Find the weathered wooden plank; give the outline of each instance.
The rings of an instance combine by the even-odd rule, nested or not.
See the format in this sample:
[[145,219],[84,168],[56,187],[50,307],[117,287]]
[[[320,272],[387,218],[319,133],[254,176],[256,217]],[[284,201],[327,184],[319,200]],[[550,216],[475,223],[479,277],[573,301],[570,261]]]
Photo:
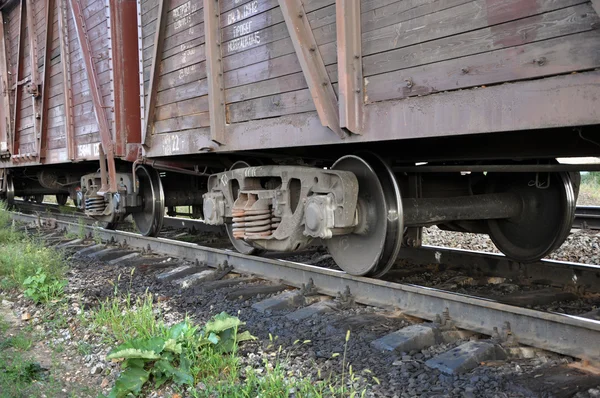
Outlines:
[[[298,66],[292,70],[296,70],[300,73],[285,74],[281,73],[289,69],[280,69],[275,70],[279,75],[274,74],[267,80],[261,79],[259,74],[255,75],[257,78],[254,82],[226,89],[227,103],[242,101],[268,95],[271,95],[308,88],[300,67]],[[337,67],[335,64],[326,67],[327,73],[331,82],[335,84],[338,80]],[[229,84],[228,75],[226,72],[225,77],[225,82]],[[269,71],[267,67],[264,71]]]
[[223,43],[224,49],[224,55],[228,56],[237,53],[245,51],[253,47],[266,44],[285,38],[289,36],[288,30],[284,23],[280,23],[275,25],[266,28],[266,29],[258,31],[230,40],[226,43]]
[[427,42],[365,57],[363,61],[364,75],[368,76],[421,65],[438,62],[451,58],[457,58],[511,46],[515,46],[592,29],[592,24],[600,22],[600,17],[591,14],[590,4],[579,5],[521,19],[453,36]]
[[47,149],[48,151],[60,149],[65,148],[66,142],[65,138],[56,138],[58,139],[53,139],[48,141],[48,145]]
[[[173,8],[173,4],[169,3],[166,7],[168,7],[165,22],[166,32],[166,36],[170,36],[175,33],[188,30],[204,20],[201,4],[195,1],[189,1],[184,4]],[[158,20],[158,8],[154,10],[153,18],[143,19],[146,28],[143,33],[143,38],[145,43],[155,35],[156,27],[155,21]]]
[[179,86],[159,92],[157,99],[157,106],[165,105],[201,96],[208,94],[208,84],[206,79],[199,80],[196,80],[184,85]]
[[219,20],[220,16],[218,0],[204,0],[204,15],[206,63],[205,61],[208,86],[209,111],[210,117],[210,130],[211,140],[221,145],[226,145],[225,127],[227,122],[226,114],[224,90],[221,47],[220,28]]
[[195,47],[189,48],[170,57],[162,61],[159,75],[163,75],[186,67],[190,65],[198,63],[203,61],[206,59],[205,52],[205,44]]
[[227,104],[272,95],[303,89],[308,87],[306,81],[302,72],[300,72],[271,79],[266,82],[259,82],[226,89],[226,100]]
[[209,105],[208,96],[204,95],[175,103],[157,107],[156,114],[156,120],[163,120],[180,116],[185,116],[209,111]]
[[363,100],[363,78],[361,41],[360,0],[336,0],[336,7],[337,33],[339,93],[339,108],[340,126],[355,134],[362,134]]
[[315,107],[310,91],[306,89],[297,91],[279,94],[268,97],[263,97],[252,100],[228,105],[228,112],[231,123],[237,123],[249,120],[259,119],[296,113],[314,111]]
[[[564,9],[499,25],[483,30],[465,33],[460,35],[420,44],[394,51],[399,57],[388,56],[392,59],[387,61],[388,55],[394,52],[375,54],[363,59],[365,75],[385,72],[385,68],[396,68],[404,63],[413,62],[417,64],[441,61],[449,57],[467,55],[474,52],[480,52],[535,40],[541,40],[590,28],[589,22],[594,23],[596,19],[590,19],[589,12],[589,5],[584,4],[573,8]],[[298,62],[291,56],[282,56],[274,59],[225,73],[225,81],[228,92],[239,85],[247,85],[255,86],[257,82],[267,79],[278,78],[286,73],[293,73],[300,70]],[[331,65],[335,63],[335,43],[320,45],[319,50],[324,56],[325,65]],[[228,61],[234,57],[226,57],[224,61],[225,71],[229,66]],[[242,95],[248,96],[251,91],[241,88]],[[285,51],[286,45],[281,45],[278,49]],[[293,89],[300,89],[306,87],[294,86]],[[249,54],[259,49],[254,49],[247,52]],[[261,56],[271,56],[272,52]],[[247,57],[239,59],[242,63]],[[286,89],[291,87],[284,85]]]
[[[186,50],[182,49],[183,48],[187,49],[199,46],[204,43],[204,23],[199,24],[194,26],[194,29],[198,29],[198,34],[194,30],[194,35],[190,35],[189,30],[177,33],[168,37],[166,36],[164,40],[163,47],[162,59],[165,59],[178,53]],[[143,49],[143,58],[145,63],[150,66],[154,49],[154,43]]]
[[527,6],[528,2],[520,0],[504,0],[500,2],[491,2],[483,0],[475,0],[453,8],[406,21],[399,26],[392,25],[364,33],[362,42],[363,56],[450,36],[472,30],[481,29],[489,26],[506,22],[582,3],[582,0],[548,0],[541,2],[537,2],[531,6]]
[[[222,38],[223,42],[256,32],[271,26],[284,22],[283,15],[279,7],[277,7],[253,16],[241,22],[228,25],[222,28]],[[276,1],[274,5],[278,5]]]
[[512,48],[508,48],[428,65],[374,76],[368,79],[366,87],[368,102],[374,102],[429,94],[437,92],[534,78],[596,68],[600,65],[600,54],[597,50],[600,39],[600,31],[590,31]]
[[337,101],[333,87],[328,77],[323,60],[318,49],[310,26],[306,17],[306,13],[300,0],[279,0],[280,5],[289,34],[306,80],[316,109],[322,124],[328,127],[341,138],[345,138],[346,134],[340,127]]
[[177,117],[164,120],[156,120],[154,127],[156,134],[167,133],[175,131],[179,131],[197,128],[200,127],[206,127],[210,126],[209,113],[207,112],[197,114]]

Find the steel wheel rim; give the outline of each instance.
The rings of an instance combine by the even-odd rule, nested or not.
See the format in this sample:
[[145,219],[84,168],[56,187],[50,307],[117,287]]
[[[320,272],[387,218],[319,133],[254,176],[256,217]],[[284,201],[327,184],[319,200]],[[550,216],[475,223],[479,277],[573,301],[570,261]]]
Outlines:
[[[336,161],[332,169],[353,171],[359,181],[359,217],[366,217],[366,227],[360,234],[356,233],[338,236],[328,239],[325,244],[336,263],[346,272],[353,275],[379,277],[386,273],[394,264],[401,246],[403,231],[403,222],[400,191],[393,173],[385,163],[374,154],[367,153],[360,156],[352,155],[345,156]],[[360,215],[361,211],[365,214]]]
[[164,215],[164,193],[159,175],[155,171],[139,165],[136,169],[136,176],[139,182],[139,190],[143,197],[142,212],[137,212],[132,214],[136,226],[142,235],[147,236],[156,236],[162,227]]
[[14,188],[14,184],[12,176],[9,174],[7,177],[7,185],[6,202],[10,205],[14,204],[15,192]]
[[[541,190],[537,192],[533,192],[537,200],[533,200],[528,196],[524,196],[524,213],[519,220],[488,220],[487,225],[490,238],[499,250],[508,257],[514,260],[525,263],[540,260],[556,249],[564,242],[570,231],[576,208],[576,200],[573,185],[568,173],[552,173],[551,178],[551,186],[547,189],[552,191]],[[537,219],[529,220],[522,220],[528,217],[537,217]],[[548,220],[550,224],[538,224]],[[502,177],[499,177],[500,185],[502,185]],[[544,196],[545,191],[552,194]],[[496,188],[494,181],[492,189]],[[528,231],[527,227],[533,228]],[[538,242],[533,241],[539,238]],[[533,225],[537,222],[537,226]]]

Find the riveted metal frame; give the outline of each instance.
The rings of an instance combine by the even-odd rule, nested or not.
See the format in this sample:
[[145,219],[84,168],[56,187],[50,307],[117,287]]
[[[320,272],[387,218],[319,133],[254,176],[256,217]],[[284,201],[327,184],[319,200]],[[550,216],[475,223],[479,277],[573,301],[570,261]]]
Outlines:
[[12,143],[9,137],[12,126],[10,115],[10,93],[8,69],[7,56],[6,50],[4,14],[0,11],[0,74],[1,84],[0,89],[2,101],[2,105],[0,107],[0,143],[4,143],[0,149],[0,151],[5,152],[12,153]]
[[147,102],[144,107],[144,114],[142,136],[142,142],[144,146],[149,146],[151,142],[151,126],[154,122],[154,117],[156,106],[156,101],[158,86],[158,80],[162,56],[164,41],[164,34],[166,27],[166,20],[167,8],[165,4],[165,0],[159,0],[158,5],[158,14],[156,24],[157,28],[155,33],[153,54],[151,67]]
[[67,148],[68,159],[72,160],[76,160],[76,153],[74,131],[73,108],[73,96],[71,80],[71,72],[70,51],[68,31],[68,13],[66,0],[58,0],[58,24],[61,58],[61,62],[63,77],[64,113],[64,120],[66,144]]
[[340,138],[345,138],[347,134],[341,129],[337,98],[320,53],[301,0],[278,0],[286,25],[303,73],[306,80],[320,120],[322,125],[327,127],[337,134]]
[[227,120],[226,116],[225,99],[221,53],[220,14],[218,0],[204,0],[203,6],[204,16],[205,42],[206,62],[208,89],[210,128],[211,140],[221,145],[226,144],[226,139],[225,132]]
[[339,91],[339,108],[340,126],[350,132],[356,134],[361,134],[364,102],[361,39],[360,0],[336,0],[336,17]]
[[40,133],[38,145],[38,161],[45,158],[46,150],[46,140],[48,125],[48,116],[47,112],[50,80],[50,64],[52,40],[52,29],[55,10],[55,0],[46,0],[45,8],[46,14],[46,26],[45,43],[44,48],[45,50],[43,68],[43,77],[41,98]]
[[23,63],[21,61],[25,26],[23,19],[24,9],[26,6],[24,0],[21,0],[19,7],[19,30],[16,68],[15,85],[11,88],[15,90],[14,97],[13,122],[13,129],[11,133],[12,143],[11,154],[14,160],[16,160],[19,153],[19,146],[18,133],[20,114],[20,106],[22,93],[22,89],[20,86],[20,81],[22,73]]

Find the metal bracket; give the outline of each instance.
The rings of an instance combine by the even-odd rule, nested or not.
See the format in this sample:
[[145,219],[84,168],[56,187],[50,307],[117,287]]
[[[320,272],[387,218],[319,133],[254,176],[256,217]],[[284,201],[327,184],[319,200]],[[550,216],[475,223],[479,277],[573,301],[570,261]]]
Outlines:
[[336,95],[330,80],[307,17],[301,0],[278,0],[282,12],[284,17],[285,23],[311,94],[316,109],[322,125],[328,127],[341,138],[346,138],[347,134],[340,128],[340,122],[338,106]]
[[361,38],[361,17],[360,0],[336,0],[336,17],[338,64],[339,108],[340,126],[350,132],[356,134],[361,134],[362,130],[364,101],[362,61]]
[[355,300],[353,295],[351,294],[349,286],[347,285],[343,293],[338,291],[335,300],[339,305],[339,309],[346,309],[351,307],[355,304]]

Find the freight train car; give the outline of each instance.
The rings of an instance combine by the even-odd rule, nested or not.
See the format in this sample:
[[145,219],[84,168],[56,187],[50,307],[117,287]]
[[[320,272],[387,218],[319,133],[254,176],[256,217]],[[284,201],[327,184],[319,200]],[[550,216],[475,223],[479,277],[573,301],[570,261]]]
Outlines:
[[[155,235],[160,231],[165,210],[186,203],[207,223],[225,226],[234,247],[244,253],[300,250],[314,244],[325,245],[338,265],[351,274],[380,276],[393,265],[401,246],[420,246],[422,227],[433,225],[456,231],[487,233],[504,254],[523,263],[542,258],[564,242],[573,219],[579,181],[578,171],[596,166],[558,164],[556,157],[600,155],[600,1],[592,0],[138,0],[135,20],[130,13],[108,16],[105,32],[115,37],[114,20],[123,28],[123,34],[109,48],[125,69],[136,65],[136,79],[130,73],[112,86],[128,98],[139,96],[136,108],[113,107],[140,125],[110,130],[114,139],[123,133],[134,134],[130,146],[141,152],[114,153],[121,161],[111,169],[107,141],[97,146],[101,165],[99,173],[73,168],[80,178],[73,186],[89,214],[113,222],[131,213],[142,234]],[[11,160],[9,177],[25,181],[27,169]],[[132,6],[132,0],[109,0],[106,13]],[[78,0],[68,0],[65,7],[78,19]],[[85,63],[98,63],[93,52]],[[99,102],[96,118],[107,105]],[[87,1],[89,7],[105,2]],[[137,26],[137,38],[129,31]]]
[[[137,29],[129,23],[136,18],[137,9],[134,2],[106,2],[81,0],[51,0],[45,1],[23,0],[0,1],[1,12],[0,47],[0,73],[2,92],[0,111],[0,174],[3,191],[10,201],[15,196],[32,197],[39,201],[47,194],[56,195],[57,201],[64,204],[69,196],[76,198],[81,186],[81,178],[85,173],[96,191],[105,192],[131,191],[133,185],[122,179],[107,180],[108,173],[113,176],[123,161],[135,161],[140,149],[139,92],[137,84],[128,84],[138,78]],[[120,216],[111,210],[113,198],[107,196],[107,202],[89,196],[88,210],[96,209],[95,215],[107,222],[115,221]]]

